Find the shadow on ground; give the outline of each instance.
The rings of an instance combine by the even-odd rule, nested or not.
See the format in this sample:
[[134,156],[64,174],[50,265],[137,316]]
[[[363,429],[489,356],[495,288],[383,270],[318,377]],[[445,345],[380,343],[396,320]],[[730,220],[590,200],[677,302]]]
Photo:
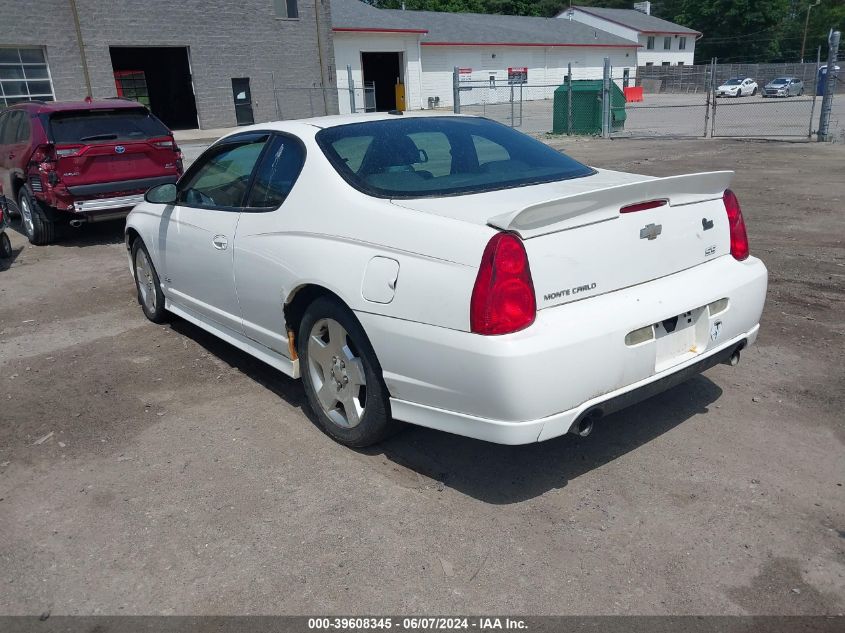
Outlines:
[[[494,504],[511,504],[534,498],[550,490],[563,488],[572,480],[589,471],[600,467],[655,439],[697,414],[704,413],[722,394],[721,388],[704,376],[698,376],[646,401],[598,421],[590,437],[580,438],[569,435],[545,442],[520,446],[498,445],[407,424],[403,432],[376,446],[361,450],[361,454],[375,458],[382,456],[431,480],[434,487],[446,486],[484,502]],[[172,324],[173,330],[192,339],[213,354],[302,411],[314,423],[299,381],[295,381],[190,323],[174,317]]]

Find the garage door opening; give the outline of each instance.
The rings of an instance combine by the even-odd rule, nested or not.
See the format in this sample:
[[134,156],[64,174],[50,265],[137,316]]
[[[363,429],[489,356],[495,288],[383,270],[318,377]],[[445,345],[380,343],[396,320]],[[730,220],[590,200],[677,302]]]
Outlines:
[[395,52],[379,52],[369,53],[361,53],[362,59],[363,78],[365,85],[371,81],[375,87],[375,103],[377,111],[387,111],[397,109],[396,90],[396,85],[403,83],[401,68],[401,53]]
[[118,97],[122,96],[140,101],[149,107],[153,113],[172,129],[193,129],[198,127],[197,112],[191,77],[187,47],[110,47],[110,53]]

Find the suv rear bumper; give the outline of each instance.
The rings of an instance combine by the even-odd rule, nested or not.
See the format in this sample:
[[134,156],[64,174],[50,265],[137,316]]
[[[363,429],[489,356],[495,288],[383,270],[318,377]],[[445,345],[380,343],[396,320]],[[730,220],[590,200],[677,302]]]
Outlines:
[[91,222],[95,219],[105,219],[105,216],[117,217],[122,214],[114,212],[119,210],[123,211],[122,215],[124,216],[128,214],[132,207],[144,201],[144,194],[135,194],[137,195],[124,196],[112,198],[100,198],[88,200],[74,201],[74,212],[80,214],[85,215]]
[[73,196],[85,197],[106,194],[114,194],[131,192],[144,191],[161,184],[175,183],[179,178],[174,175],[169,175],[149,178],[90,184],[86,185],[68,186],[67,191]]

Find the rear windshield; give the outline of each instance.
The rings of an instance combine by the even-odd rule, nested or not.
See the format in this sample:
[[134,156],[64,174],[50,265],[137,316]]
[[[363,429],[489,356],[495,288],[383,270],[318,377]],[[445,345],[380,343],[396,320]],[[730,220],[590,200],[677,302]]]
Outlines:
[[121,141],[140,140],[156,137],[169,136],[170,132],[157,118],[144,109],[131,110],[127,109],[118,110],[100,110],[61,112],[50,116],[50,125],[54,143],[81,143],[117,140]]
[[363,122],[324,129],[316,135],[317,142],[340,175],[355,188],[374,196],[396,198],[430,197],[482,192],[539,183],[565,180],[592,175],[594,170],[532,138],[505,126],[483,118],[435,117],[399,117],[395,119]]

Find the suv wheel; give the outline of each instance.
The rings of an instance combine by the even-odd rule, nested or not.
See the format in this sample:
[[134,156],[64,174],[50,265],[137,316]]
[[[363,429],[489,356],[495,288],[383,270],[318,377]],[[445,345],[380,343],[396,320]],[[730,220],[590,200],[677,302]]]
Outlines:
[[22,187],[19,194],[18,203],[23,230],[32,245],[44,245],[55,241],[55,224],[49,220],[40,203],[31,196],[26,187]]

